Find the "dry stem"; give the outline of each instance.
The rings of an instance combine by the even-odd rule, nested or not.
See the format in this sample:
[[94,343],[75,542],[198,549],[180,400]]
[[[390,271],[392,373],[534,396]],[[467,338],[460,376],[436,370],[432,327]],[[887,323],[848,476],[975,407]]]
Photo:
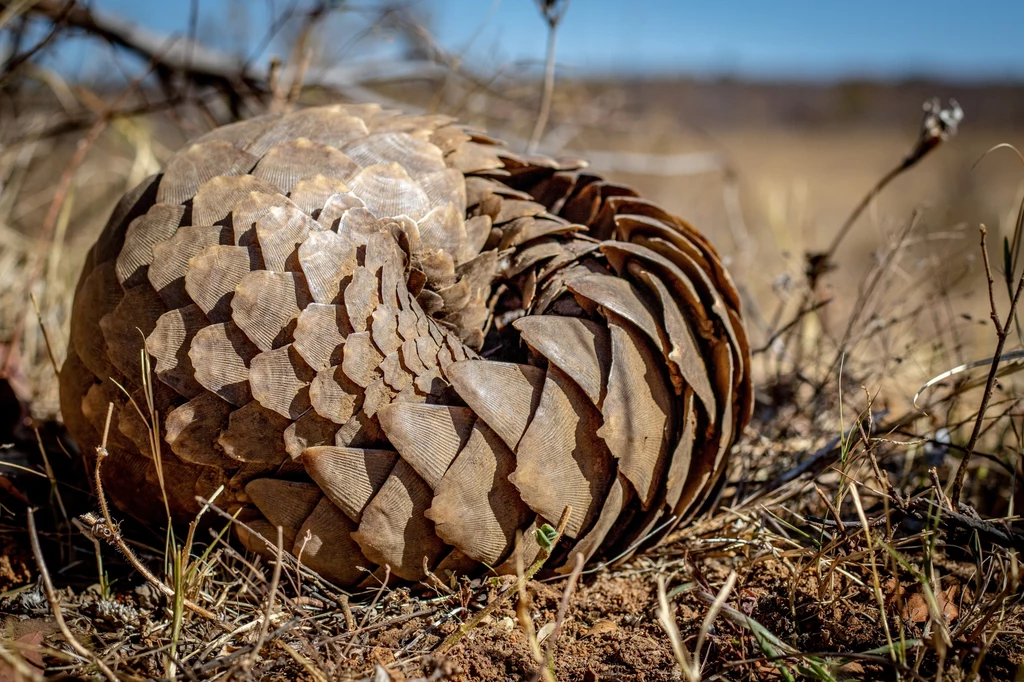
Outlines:
[[[112,402],[109,406],[101,445],[96,448],[97,459],[94,471],[94,479],[98,501],[103,518],[102,522],[91,514],[83,515],[82,520],[89,526],[90,531],[117,547],[133,567],[138,571],[155,587],[172,600],[176,594],[175,590],[158,578],[138,559],[122,537],[111,515],[102,485],[101,466],[103,459],[109,455],[106,448],[107,439],[113,407]],[[183,601],[185,607],[227,629],[227,625],[215,614],[186,598]]]
[[569,0],[565,0],[561,3],[557,0],[538,0],[548,26],[548,38],[546,54],[545,76],[540,107],[528,147],[528,154],[536,152],[545,129],[549,118],[553,96],[555,76],[555,58],[558,27],[569,6]]
[[546,643],[546,654],[547,668],[542,668],[538,676],[548,677],[553,682],[555,678],[553,669],[555,647],[566,617],[570,601],[575,590],[579,578],[582,572],[585,561],[582,553],[574,552],[575,563],[563,592],[556,617],[554,629],[548,637]]
[[73,635],[65,622],[59,601],[50,578],[40,546],[34,518],[34,510],[30,508],[27,511],[28,527],[31,546],[46,596],[57,625],[66,641],[78,655],[95,665],[106,678],[112,682],[116,682],[117,678],[111,669],[95,654],[82,645]]
[[283,528],[279,525],[277,529],[276,558],[272,574],[265,613],[261,623],[251,656],[247,663],[250,668],[255,664],[266,639],[273,612],[275,599],[280,580],[283,561]]
[[990,314],[997,337],[997,342],[981,402],[971,435],[960,463],[956,472],[950,497],[951,511],[958,511],[967,470],[970,460],[981,434],[985,415],[993,393],[1003,350],[1011,329],[1019,300],[1024,289],[1024,272],[1022,274],[1012,299],[1005,323],[1001,323],[994,297],[994,283],[987,248],[987,229],[981,224],[980,229],[980,242],[987,281],[990,304]]

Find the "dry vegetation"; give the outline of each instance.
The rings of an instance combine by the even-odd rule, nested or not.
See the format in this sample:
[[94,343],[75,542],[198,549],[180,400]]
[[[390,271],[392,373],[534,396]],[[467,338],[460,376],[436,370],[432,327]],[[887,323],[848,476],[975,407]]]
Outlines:
[[[58,676],[183,679],[513,679],[606,680],[789,679],[1010,680],[1024,675],[1024,617],[1019,559],[1024,539],[1017,513],[1024,434],[1017,370],[1023,341],[1019,316],[1022,168],[1009,147],[986,151],[1021,134],[1019,129],[972,129],[970,101],[963,134],[928,153],[876,197],[827,259],[819,257],[862,196],[920,141],[913,109],[893,123],[810,123],[799,130],[753,119],[703,131],[654,101],[638,108],[625,84],[558,83],[546,125],[536,125],[542,100],[536,83],[468,73],[404,12],[387,12],[374,26],[409,43],[410,60],[377,66],[374,90],[357,79],[358,68],[336,73],[316,69],[320,30],[336,18],[322,5],[279,23],[293,48],[283,67],[202,62],[200,49],[156,49],[118,85],[66,82],[43,58],[81,33],[118,56],[142,49],[89,23],[79,4],[0,2],[0,41],[7,56],[0,72],[0,470],[0,681]],[[408,107],[443,110],[550,153],[580,153],[699,225],[727,255],[744,293],[756,355],[758,405],[718,505],[700,521],[625,564],[599,564],[567,578],[502,579],[436,579],[415,587],[344,594],[285,554],[276,563],[245,555],[229,541],[231,521],[212,504],[193,526],[167,534],[109,518],[58,421],[55,372],[63,357],[70,302],[82,257],[118,196],[149,174],[184,140],[228,120],[297,104],[363,98],[402,100]],[[917,398],[917,389],[955,367]]]

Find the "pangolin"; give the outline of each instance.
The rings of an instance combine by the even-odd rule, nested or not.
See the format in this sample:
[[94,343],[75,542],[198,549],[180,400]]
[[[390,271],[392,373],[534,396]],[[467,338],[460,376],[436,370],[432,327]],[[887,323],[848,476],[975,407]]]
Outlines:
[[430,572],[515,571],[515,539],[527,564],[538,554],[536,527],[557,523],[568,507],[564,538],[549,561],[554,570],[568,570],[574,557],[618,557],[657,540],[717,495],[731,449],[752,413],[750,357],[736,288],[711,243],[691,225],[631,190],[587,170],[584,161],[517,154],[492,137],[440,115],[405,115],[373,105],[332,105],[261,117],[221,127],[187,144],[165,167],[123,197],[86,259],[74,301],[68,355],[60,373],[62,415],[67,428],[90,458],[100,443],[112,408],[102,472],[104,493],[126,512],[152,523],[186,520],[222,485],[218,503],[239,514],[238,535],[245,546],[266,554],[281,528],[284,545],[308,567],[341,586],[357,586],[375,572],[415,582]]

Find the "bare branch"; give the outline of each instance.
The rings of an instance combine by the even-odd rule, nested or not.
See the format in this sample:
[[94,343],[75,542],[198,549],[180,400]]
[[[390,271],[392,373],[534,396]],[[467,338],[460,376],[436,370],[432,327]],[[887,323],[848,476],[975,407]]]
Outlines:
[[569,0],[537,0],[543,15],[548,24],[548,40],[547,44],[545,73],[540,107],[528,148],[528,153],[535,153],[539,144],[549,117],[554,91],[556,43],[559,24],[564,17],[569,5]]
[[33,509],[29,508],[27,514],[29,535],[33,554],[40,574],[46,596],[55,620],[65,640],[78,655],[94,664],[107,679],[113,682],[118,679],[111,669],[95,654],[82,645],[73,635],[65,622],[58,597],[51,581],[44,559],[37,534]]
[[[76,4],[69,11],[60,0],[40,0],[32,8],[32,12],[81,30],[131,52],[147,61],[156,60],[158,69],[165,73],[181,73],[199,85],[211,85],[240,96],[254,92],[269,92],[270,67],[251,64],[184,38],[175,40],[148,30],[115,15]],[[398,80],[439,77],[446,72],[445,66],[426,60],[416,61],[362,63],[311,70],[304,80],[305,84],[332,89],[354,100],[362,101],[380,98],[361,85],[377,81]]]
[[952,512],[958,510],[967,470],[974,449],[981,435],[984,420],[994,389],[1003,350],[1011,328],[1024,286],[1024,273],[1020,277],[1004,323],[1001,326],[993,292],[994,283],[987,253],[986,227],[980,226],[980,242],[986,271],[991,309],[991,317],[997,336],[997,342],[982,399],[972,432],[963,456],[956,472],[950,498]]

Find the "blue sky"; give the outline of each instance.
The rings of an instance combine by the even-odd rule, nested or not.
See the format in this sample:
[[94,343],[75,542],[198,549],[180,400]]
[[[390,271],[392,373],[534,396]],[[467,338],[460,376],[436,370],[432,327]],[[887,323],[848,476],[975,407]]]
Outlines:
[[[1024,79],[1024,0],[978,0],[973,3],[949,0],[583,0],[572,0],[559,35],[558,62],[564,72],[680,73],[701,76],[727,76],[829,80],[841,77],[882,77],[935,76],[968,80]],[[471,63],[490,68],[535,65],[543,59],[546,33],[533,0],[419,0],[417,6],[431,17],[432,31],[443,48],[465,55]],[[257,36],[234,35],[227,17],[240,11],[248,15],[253,25],[265,25],[271,3],[280,11],[287,0],[199,0],[202,35],[209,40],[234,40],[236,44],[254,44]],[[94,6],[117,13],[164,33],[185,33],[191,0],[94,0]],[[338,38],[332,45],[338,59],[349,59],[368,43],[353,40],[352,35],[359,32],[354,22],[338,23]],[[374,7],[374,0],[351,0],[346,4],[358,8]]]

